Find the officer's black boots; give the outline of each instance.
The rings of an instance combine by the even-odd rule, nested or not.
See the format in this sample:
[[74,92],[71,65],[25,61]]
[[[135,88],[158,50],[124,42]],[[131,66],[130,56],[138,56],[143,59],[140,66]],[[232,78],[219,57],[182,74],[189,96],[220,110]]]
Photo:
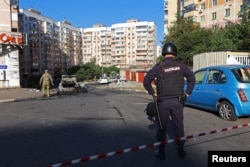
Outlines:
[[161,160],[165,160],[165,152],[163,151],[158,150],[156,151],[155,151],[154,155]]
[[[160,145],[157,151],[155,151],[154,155],[161,160],[165,160],[165,150],[164,146]],[[177,149],[177,154],[179,158],[184,158],[186,154],[185,150],[184,150],[183,146],[178,146]]]
[[154,155],[158,158],[162,160],[166,159],[165,158],[165,145],[159,145],[158,149],[159,150],[155,151]]
[[186,154],[185,149],[184,151],[183,147],[178,147],[178,157],[180,158],[184,158],[184,157]]

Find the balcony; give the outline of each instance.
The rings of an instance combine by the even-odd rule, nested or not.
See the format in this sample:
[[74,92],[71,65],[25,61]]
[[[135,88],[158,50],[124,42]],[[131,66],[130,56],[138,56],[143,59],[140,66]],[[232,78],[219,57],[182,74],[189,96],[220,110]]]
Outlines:
[[194,12],[198,12],[198,5],[194,3],[187,5],[185,4],[183,8],[183,12],[185,16],[187,13]]
[[38,69],[39,67],[39,63],[37,63],[33,62],[32,65],[33,70],[34,69]]

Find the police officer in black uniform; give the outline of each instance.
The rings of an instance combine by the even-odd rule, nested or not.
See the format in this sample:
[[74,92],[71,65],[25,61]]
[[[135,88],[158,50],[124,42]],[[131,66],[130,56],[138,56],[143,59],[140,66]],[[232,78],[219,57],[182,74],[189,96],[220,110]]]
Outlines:
[[[174,59],[177,54],[177,47],[172,43],[165,43],[162,49],[162,54],[165,58],[163,62],[156,64],[146,75],[143,82],[144,87],[148,92],[157,102],[158,110],[158,114],[156,118],[157,131],[156,136],[157,141],[161,142],[166,140],[167,126],[168,121],[170,116],[171,116],[173,128],[175,133],[176,138],[184,137],[183,110],[183,104],[184,98],[189,96],[193,92],[195,82],[195,78],[193,72],[189,69],[187,65]],[[161,159],[165,159],[165,144],[159,145],[157,152],[156,150],[154,155]],[[185,156],[185,152],[183,148],[185,141],[181,140],[177,142],[178,151],[177,152],[179,157],[181,158]],[[156,80],[156,93],[151,84],[153,80]],[[184,90],[184,76],[187,81],[187,88],[188,89]]]

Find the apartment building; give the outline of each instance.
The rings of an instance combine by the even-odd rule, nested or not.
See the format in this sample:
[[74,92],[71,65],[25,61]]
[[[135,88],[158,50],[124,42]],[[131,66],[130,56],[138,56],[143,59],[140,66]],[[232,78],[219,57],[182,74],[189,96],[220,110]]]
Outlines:
[[167,28],[171,25],[171,21],[177,20],[174,16],[178,13],[182,16],[191,18],[195,21],[200,23],[201,27],[208,28],[214,27],[215,26],[224,27],[227,22],[238,23],[242,20],[240,15],[243,11],[243,2],[248,0],[180,0],[176,2],[176,0],[164,0],[164,9],[165,13],[164,20],[164,33],[167,34],[168,32]]
[[111,57],[111,64],[123,68],[128,68],[132,67],[139,68],[151,66],[155,63],[155,59],[157,54],[156,33],[156,26],[154,22],[143,21],[139,21],[136,19],[130,19],[125,23],[119,23],[111,25],[111,35],[112,39],[111,52],[112,52]]
[[20,72],[25,84],[27,78],[41,75],[44,70],[47,69],[54,75],[61,74],[65,74],[68,68],[77,65],[82,65],[91,61],[91,60],[95,60],[96,64],[107,67],[112,65],[121,68],[129,68],[133,67],[138,68],[150,66],[154,63],[157,54],[156,47],[156,26],[154,22],[140,21],[133,19],[129,20],[125,23],[120,23],[114,24],[109,27],[99,24],[94,25],[90,28],[77,28],[71,25],[71,23],[67,21],[57,22],[50,18],[43,15],[38,11],[34,9],[27,9],[29,10],[19,9],[19,20],[20,30],[26,34],[29,42],[27,46],[23,50],[22,58],[20,58]]
[[129,68],[134,67],[139,68],[147,66],[151,66],[155,62],[156,54],[156,26],[154,22],[149,22],[145,21],[141,22],[136,19],[130,19],[123,23],[119,23],[111,25],[111,27],[107,27],[101,24],[95,24],[92,28],[88,28],[82,29],[83,45],[83,56],[84,62],[88,62],[94,58],[97,64],[103,66],[108,66],[112,65],[121,68]]
[[180,9],[180,0],[164,0],[164,34],[168,34],[168,28],[172,26],[172,22],[176,20],[177,13],[179,13]]
[[193,20],[200,23],[201,27],[208,28],[210,28],[216,26],[220,27],[224,27],[227,22],[238,23],[241,21],[241,17],[239,15],[243,10],[243,0],[188,0],[190,1],[185,1],[182,8],[183,10],[184,17],[189,17],[193,18]]
[[37,76],[42,74],[43,70],[47,69],[52,72],[52,52],[53,30],[54,30],[53,26],[55,25],[53,19],[48,18],[44,16],[38,11],[34,9],[25,10],[21,9],[19,11],[19,27],[21,31],[27,34],[28,43],[26,47],[24,48],[20,57],[20,74],[25,78],[32,76]]
[[93,60],[95,60],[96,64],[100,66],[104,66],[108,67],[108,66],[112,65],[111,62],[111,28],[107,27],[102,24],[96,24],[92,26],[94,27],[88,28],[81,28],[82,36],[82,47],[83,63],[87,63]]
[[0,24],[0,88],[16,87],[20,87],[19,62],[19,54],[25,43],[25,39],[26,39],[24,34],[21,34],[18,28],[18,2],[14,0],[3,0],[5,1],[0,1],[0,17],[1,15]]
[[72,26],[70,22],[66,20],[60,21],[56,21],[52,18],[45,16],[39,11],[35,9],[19,9],[17,0],[13,0],[0,1],[0,12],[1,16],[0,25],[0,87],[23,87],[32,86],[32,84],[37,85],[37,80],[41,75],[45,69],[48,69],[53,76],[65,74],[70,67],[77,65],[82,65],[89,62],[94,58],[98,65],[107,67],[113,65],[122,68],[138,68],[152,66],[155,60],[157,54],[156,43],[156,26],[154,22],[142,21],[134,19],[127,20],[125,23],[117,23],[108,27],[100,24],[95,25],[90,28],[79,28]]
[[59,27],[59,40],[60,46],[59,48],[61,49],[62,63],[63,69],[61,74],[66,72],[68,68],[69,68],[76,65],[83,65],[82,46],[82,37],[80,28],[79,28],[72,26],[70,22],[65,20],[61,22],[57,22],[57,24]]
[[41,12],[31,8],[27,10],[21,9],[19,11],[19,27],[21,31],[27,34],[28,44],[23,50],[22,55],[20,58],[20,74],[23,78],[24,86],[27,85],[26,80],[35,76],[40,76],[46,68],[48,69],[53,76],[66,73],[67,69],[73,66],[83,64],[82,49],[81,33],[80,29],[71,25],[71,23],[65,20],[58,22],[48,17],[44,16]]

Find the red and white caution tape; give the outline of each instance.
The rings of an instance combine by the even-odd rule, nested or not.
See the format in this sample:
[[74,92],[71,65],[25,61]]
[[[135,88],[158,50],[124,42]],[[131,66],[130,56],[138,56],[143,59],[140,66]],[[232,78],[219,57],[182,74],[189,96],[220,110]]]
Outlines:
[[97,159],[111,157],[109,156],[119,155],[130,152],[144,149],[153,147],[158,146],[161,144],[167,144],[184,140],[195,138],[208,135],[217,133],[224,132],[241,128],[250,126],[250,123],[246,123],[246,124],[239,125],[222,129],[209,131],[196,134],[187,136],[185,137],[177,138],[155,143],[138,146],[133,147],[115,151],[101,154],[96,155],[82,158],[70,161],[67,161],[65,162],[52,165],[47,166],[50,167],[60,167],[67,166],[71,165],[88,161]]

